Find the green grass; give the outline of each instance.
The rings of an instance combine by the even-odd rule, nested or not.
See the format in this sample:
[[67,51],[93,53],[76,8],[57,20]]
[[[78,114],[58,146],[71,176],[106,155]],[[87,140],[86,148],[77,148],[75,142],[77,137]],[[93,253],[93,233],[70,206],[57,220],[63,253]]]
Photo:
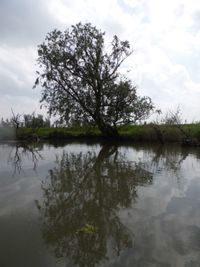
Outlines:
[[[136,142],[160,142],[160,139],[162,139],[164,143],[170,143],[174,142],[179,143],[188,138],[195,140],[200,143],[200,124],[186,124],[179,127],[176,125],[158,125],[148,124],[146,125],[135,125],[121,126],[118,128],[120,136],[122,140],[128,140]],[[55,128],[22,128],[18,129],[17,139],[32,139],[36,136],[42,139],[58,140],[63,139],[87,139],[85,140],[95,139],[99,140],[103,137],[97,127],[87,126],[83,127],[77,127]],[[5,129],[4,128],[2,132],[0,128],[0,139],[13,139],[13,131],[11,132]]]
[[70,127],[68,128],[37,128],[33,129],[29,128],[20,128],[18,131],[18,139],[25,139],[30,138],[35,135],[42,139],[61,139],[78,138],[96,138],[101,136],[101,135],[100,131],[96,128],[92,127]]

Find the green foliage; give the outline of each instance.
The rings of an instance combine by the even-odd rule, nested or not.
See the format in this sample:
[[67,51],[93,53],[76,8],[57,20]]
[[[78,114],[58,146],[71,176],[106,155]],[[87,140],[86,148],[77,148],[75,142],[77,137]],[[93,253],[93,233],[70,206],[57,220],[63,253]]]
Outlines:
[[[53,140],[62,139],[83,139],[87,140],[94,139],[98,140],[103,137],[101,133],[97,127],[87,126],[80,127],[54,128],[37,128],[33,129],[27,128],[18,128],[18,139],[28,139],[31,135],[35,134],[41,139],[55,139]],[[187,133],[188,137],[193,140],[200,142],[200,123],[196,124],[190,124],[180,125],[183,131],[183,132],[175,125],[159,125],[158,127],[164,143],[172,143],[170,142],[182,143],[186,138],[184,133]],[[148,124],[146,125],[127,125],[118,127],[119,135],[122,140],[128,140],[136,142],[160,142],[152,124]],[[6,133],[3,134],[6,130],[0,128],[0,140],[2,136],[6,137]]]
[[154,109],[154,105],[149,97],[141,97],[137,96],[136,89],[129,80],[121,76],[118,70],[122,63],[132,52],[128,41],[120,41],[118,37],[114,36],[110,46],[110,52],[105,51],[104,36],[105,34],[89,23],[83,24],[80,23],[72,27],[71,32],[69,29],[63,32],[55,30],[46,35],[45,42],[40,45],[38,49],[38,64],[41,70],[37,72],[37,78],[35,82],[35,87],[39,84],[43,87],[41,103],[43,101],[48,108],[51,115],[59,114],[61,121],[70,124],[78,123],[81,125],[87,123],[97,125],[100,131],[105,135],[117,135],[117,130],[116,126],[123,123],[130,123],[147,118]]
[[47,117],[45,120],[43,117],[43,115],[39,114],[36,116],[34,112],[31,114],[26,114],[23,116],[24,120],[23,123],[24,127],[31,128],[37,128],[46,127],[50,127],[50,121]]
[[29,128],[19,128],[18,131],[18,139],[27,139],[33,134],[37,135],[40,139],[56,139],[54,140],[60,139],[79,138],[97,138],[101,136],[100,131],[95,127],[87,127],[81,126],[83,127],[79,127],[59,128],[37,128],[33,129]]
[[76,231],[76,234],[87,234],[91,235],[92,233],[92,235],[98,233],[98,227],[96,227],[90,224],[86,224],[85,226],[81,228]]

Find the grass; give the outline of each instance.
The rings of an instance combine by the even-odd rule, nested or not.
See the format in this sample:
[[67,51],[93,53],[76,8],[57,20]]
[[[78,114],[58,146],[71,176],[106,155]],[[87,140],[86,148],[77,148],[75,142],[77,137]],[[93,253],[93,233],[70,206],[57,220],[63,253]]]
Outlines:
[[67,128],[20,128],[18,131],[18,139],[25,139],[33,137],[35,135],[42,139],[57,139],[82,138],[97,138],[101,136],[100,132],[97,128],[93,127],[69,127]]
[[[200,143],[200,123],[196,124],[172,125],[157,125],[153,124],[141,125],[134,125],[122,126],[118,128],[120,137],[123,140],[128,140],[136,142],[159,142],[163,141],[163,143],[180,143],[184,141],[182,140],[189,139],[196,140],[196,142]],[[36,137],[42,139],[56,140],[59,139],[84,139],[89,140],[94,139],[98,140],[102,138],[101,132],[96,127],[88,126],[78,127],[54,128],[19,128],[18,130],[17,139],[33,139]],[[13,131],[11,132],[6,129],[0,128],[0,139],[13,139]]]

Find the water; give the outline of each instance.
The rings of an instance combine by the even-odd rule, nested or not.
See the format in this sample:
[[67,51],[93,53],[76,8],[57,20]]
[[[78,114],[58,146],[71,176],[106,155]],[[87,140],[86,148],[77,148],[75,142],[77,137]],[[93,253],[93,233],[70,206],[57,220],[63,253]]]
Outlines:
[[48,144],[20,144],[11,143],[0,145],[0,267],[43,267],[102,266],[122,266],[126,267],[139,266],[143,267],[156,266],[200,266],[200,148],[188,149],[173,146],[169,147],[151,146],[84,144],[73,143],[52,145]]

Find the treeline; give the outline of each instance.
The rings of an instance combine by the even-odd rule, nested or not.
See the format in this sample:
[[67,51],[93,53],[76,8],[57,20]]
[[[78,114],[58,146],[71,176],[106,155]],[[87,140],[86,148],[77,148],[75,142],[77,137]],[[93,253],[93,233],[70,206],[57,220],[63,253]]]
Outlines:
[[22,115],[18,114],[14,114],[12,111],[12,116],[10,119],[6,118],[8,119],[1,118],[0,123],[0,127],[3,128],[19,128],[23,127],[28,128],[47,128],[51,127],[51,123],[49,118],[44,118],[44,116],[40,114],[37,114],[37,116],[34,112],[31,114],[26,114]]
[[[15,114],[12,110],[12,117],[9,119],[0,119],[0,140],[30,140],[34,141],[43,140],[80,139],[89,140],[93,139],[99,141],[103,139],[110,139],[104,136],[97,126],[93,126],[86,123],[82,124],[75,120],[72,125],[62,121],[58,121],[51,123],[49,117],[45,118],[43,115],[34,113],[21,115],[19,114]],[[198,122],[189,124],[183,121],[180,108],[178,106],[177,110],[168,112],[164,115],[160,115],[154,121],[137,124],[127,125],[122,125],[116,128],[119,134],[117,138],[111,140],[138,142],[153,142],[161,144],[172,143],[178,143],[184,145],[200,146],[200,123]]]

